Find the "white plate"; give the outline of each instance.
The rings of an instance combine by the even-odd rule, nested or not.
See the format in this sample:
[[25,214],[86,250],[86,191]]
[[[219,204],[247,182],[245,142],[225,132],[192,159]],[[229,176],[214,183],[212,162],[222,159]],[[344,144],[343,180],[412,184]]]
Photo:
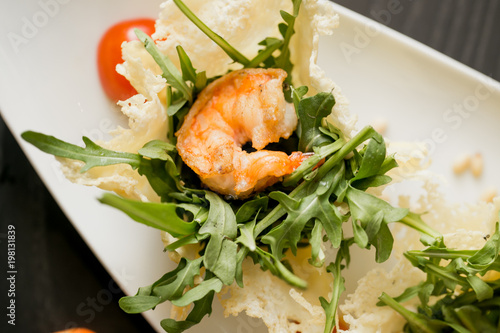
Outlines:
[[[168,260],[162,250],[162,244],[156,231],[133,222],[116,210],[100,205],[95,198],[101,194],[98,190],[71,184],[62,177],[53,158],[18,139],[24,130],[37,130],[78,144],[84,134],[96,140],[120,120],[101,90],[95,67],[95,49],[102,32],[112,23],[128,18],[144,16],[156,17],[160,0],[141,2],[136,0],[106,1],[31,0],[10,3],[9,11],[0,12],[0,108],[6,122],[49,190],[85,241],[126,294],[135,294],[138,287],[150,284],[167,270]],[[500,134],[496,127],[500,124],[500,84],[408,38],[337,5],[341,18],[341,26],[334,36],[321,39],[319,63],[341,87],[350,100],[352,112],[359,114],[360,124],[369,123],[378,117],[387,119],[389,125],[387,135],[392,140],[427,140],[434,148],[432,169],[453,180],[445,190],[453,200],[475,201],[483,189],[492,185],[500,188],[500,176],[493,167],[500,159],[498,145]],[[258,322],[245,317],[224,319],[216,305],[215,314],[190,332],[257,331]],[[482,152],[487,166],[481,179],[466,176],[455,179],[451,172],[451,162],[460,152]],[[144,314],[152,326],[160,332],[159,321],[168,315],[168,304]],[[355,282],[354,275],[346,280]]]

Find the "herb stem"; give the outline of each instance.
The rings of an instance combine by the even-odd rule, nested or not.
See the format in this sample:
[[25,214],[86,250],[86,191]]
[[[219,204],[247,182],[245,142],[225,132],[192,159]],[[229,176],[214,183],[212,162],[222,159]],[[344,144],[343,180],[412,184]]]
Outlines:
[[[261,220],[256,224],[254,231],[254,236],[255,238],[267,228],[275,222],[286,213],[286,210],[279,204]],[[306,186],[306,182],[305,181],[300,184],[291,192],[290,191],[289,197],[293,198],[299,194]]]
[[277,59],[276,67],[281,68],[285,68],[285,65],[290,53],[289,46],[291,38],[295,31],[294,26],[296,18],[298,15],[300,6],[302,0],[293,1],[294,4],[293,9],[293,15],[289,17],[288,25],[287,29],[285,33],[283,47],[282,52]]
[[[174,122],[173,116],[168,116],[168,112],[167,114],[168,128],[168,134],[167,132],[169,142],[175,145]],[[166,107],[167,111],[168,109],[172,103],[172,88],[169,84],[166,87]]]
[[391,297],[385,293],[383,293],[379,298],[382,302],[389,306],[396,311],[401,315],[410,323],[413,328],[417,328],[417,332],[428,333],[435,333],[436,331],[428,325],[427,321],[421,318],[415,313],[407,309]]
[[261,52],[252,59],[249,63],[245,65],[245,68],[253,68],[257,67],[262,63],[268,59],[272,54],[275,51],[283,45],[283,41],[277,41],[272,45]]
[[344,280],[341,274],[342,267],[340,262],[344,259],[342,255],[340,250],[337,255],[335,263],[334,263],[328,267],[332,269],[331,273],[333,273],[334,278],[332,294],[332,298],[330,302],[325,310],[326,318],[327,316],[324,333],[332,332],[337,325],[337,313],[340,297],[343,291],[345,291]]
[[425,234],[437,240],[437,241],[441,241],[443,237],[440,233],[433,229],[429,226],[419,219],[415,218],[415,214],[409,214],[398,222],[402,223],[415,230]]
[[181,0],[173,0],[174,2],[184,15],[190,20],[208,37],[224,50],[225,53],[235,61],[245,66],[251,62],[247,58],[234,48],[220,36],[213,31],[200,20]]
[[451,250],[445,249],[447,250],[435,250],[421,251],[413,250],[407,251],[408,254],[416,256],[422,256],[430,258],[438,258],[446,260],[451,260],[459,258],[465,259],[469,259],[469,258],[478,251],[472,250],[467,250],[457,251]]
[[375,135],[378,134],[371,126],[366,126],[340,149],[320,167],[317,175],[318,179],[322,179],[334,166],[358,146],[363,142]]
[[294,172],[287,176],[285,178],[282,185],[286,187],[295,185],[307,172],[312,170],[321,160],[327,157],[340,149],[347,143],[343,139],[339,139],[333,143],[326,146],[321,147],[319,151],[314,153],[314,155],[306,159]]

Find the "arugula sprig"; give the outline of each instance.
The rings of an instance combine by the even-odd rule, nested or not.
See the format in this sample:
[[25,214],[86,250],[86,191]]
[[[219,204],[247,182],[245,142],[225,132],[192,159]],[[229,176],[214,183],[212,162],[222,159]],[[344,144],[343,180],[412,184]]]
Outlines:
[[[241,64],[245,68],[254,68],[258,67],[271,68],[280,68],[286,71],[288,75],[285,82],[291,83],[292,78],[291,73],[293,65],[290,59],[290,41],[295,32],[294,27],[295,21],[298,16],[300,7],[302,0],[292,0],[293,8],[292,13],[281,10],[280,14],[284,21],[278,26],[282,39],[268,37],[258,44],[264,46],[253,59],[249,59],[242,54],[219,35],[211,29],[196,16],[182,0],[174,0],[174,2],[181,12],[207,36],[213,41],[235,62]],[[279,51],[278,56],[273,55],[275,51]]]
[[[405,332],[444,332],[448,331],[469,332],[496,332],[500,324],[500,280],[487,281],[480,277],[491,271],[500,272],[500,240],[499,223],[497,222],[495,232],[480,250],[458,250],[448,249],[443,242],[429,246],[423,250],[412,250],[405,252],[406,258],[416,267],[425,272],[427,276],[426,280],[415,286],[408,288],[399,296],[393,298],[384,293],[380,298],[380,305],[386,304],[404,316],[408,323],[405,327]],[[417,296],[420,301],[417,313],[411,312],[400,304]],[[432,295],[442,298],[433,305],[429,304],[429,300]],[[462,291],[457,293],[457,287]]]

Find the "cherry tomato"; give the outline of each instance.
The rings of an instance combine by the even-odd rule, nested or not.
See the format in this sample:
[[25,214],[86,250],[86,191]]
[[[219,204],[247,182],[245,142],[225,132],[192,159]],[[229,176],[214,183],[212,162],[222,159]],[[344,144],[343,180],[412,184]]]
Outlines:
[[140,18],[138,19],[133,19],[120,22],[110,27],[103,35],[99,43],[97,53],[97,66],[101,84],[107,96],[114,101],[124,100],[137,93],[136,91],[124,77],[116,72],[116,65],[123,62],[121,55],[121,43],[125,41],[137,40],[133,29],[138,28],[150,36],[154,31],[155,20],[147,18]]
[[85,328],[73,328],[75,329],[70,329],[62,331],[54,332],[57,333],[95,333],[95,332]]

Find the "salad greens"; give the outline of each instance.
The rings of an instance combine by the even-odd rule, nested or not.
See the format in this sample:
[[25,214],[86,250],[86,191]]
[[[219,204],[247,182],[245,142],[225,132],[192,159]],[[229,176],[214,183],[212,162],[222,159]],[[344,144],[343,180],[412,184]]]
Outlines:
[[[85,148],[43,134],[29,131],[22,134],[23,138],[45,152],[56,156],[83,161],[82,173],[96,166],[127,164],[140,174],[146,176],[151,186],[161,199],[161,203],[135,201],[107,193],[100,198],[100,202],[119,209],[136,221],[168,233],[178,240],[164,248],[169,252],[187,244],[199,244],[198,258],[181,258],[177,267],[149,286],[140,288],[136,295],[122,298],[119,305],[128,313],[138,313],[149,310],[166,301],[178,306],[194,305],[185,321],[163,320],[160,325],[169,333],[185,331],[211,314],[214,295],[225,286],[235,282],[242,288],[245,284],[242,268],[243,260],[248,257],[256,264],[295,287],[307,288],[307,282],[293,272],[284,254],[289,250],[295,255],[300,244],[309,243],[311,250],[310,265],[326,268],[334,276],[332,300],[321,297],[320,302],[326,313],[325,333],[330,333],[337,324],[337,312],[340,296],[345,288],[342,272],[350,263],[349,248],[355,244],[363,249],[376,248],[376,262],[384,262],[390,257],[394,240],[388,224],[398,222],[421,232],[421,242],[428,247],[421,251],[408,251],[405,255],[410,262],[427,274],[427,279],[394,298],[384,293],[380,298],[380,306],[386,304],[404,316],[408,322],[405,332],[439,332],[443,331],[474,332],[498,332],[500,325],[500,281],[485,281],[479,277],[492,270],[500,272],[500,234],[498,228],[482,249],[475,251],[458,251],[446,248],[442,236],[424,223],[420,216],[405,209],[394,207],[387,202],[366,192],[368,188],[386,185],[392,180],[386,173],[397,166],[394,156],[387,156],[384,138],[371,127],[366,127],[349,140],[326,119],[336,102],[331,92],[321,92],[313,96],[306,96],[308,88],[288,86],[284,88],[294,104],[299,120],[295,136],[286,143],[298,151],[314,153],[281,182],[245,200],[230,200],[204,188],[191,170],[184,165],[176,150],[174,132],[178,130],[197,95],[214,78],[207,78],[205,72],[198,72],[181,46],[176,47],[181,66],[178,70],[169,58],[160,52],[152,39],[141,31],[135,32],[161,69],[168,84],[166,98],[170,129],[166,141],[150,141],[135,154],[106,150],[84,136]],[[301,1],[293,0],[293,13],[280,12],[284,22],[278,27],[283,39],[267,38],[259,44],[263,47],[255,58],[247,59],[197,18],[181,0],[173,0],[182,12],[236,62],[245,67],[277,67],[286,70],[291,84],[291,68],[289,45]],[[338,250],[335,261],[328,263],[322,249],[325,241]],[[417,296],[421,302],[417,313],[407,310],[400,303]],[[354,236],[345,238],[343,231],[345,225],[350,225]],[[442,297],[431,305],[430,296]],[[202,282],[194,283],[197,276],[202,277]]]

